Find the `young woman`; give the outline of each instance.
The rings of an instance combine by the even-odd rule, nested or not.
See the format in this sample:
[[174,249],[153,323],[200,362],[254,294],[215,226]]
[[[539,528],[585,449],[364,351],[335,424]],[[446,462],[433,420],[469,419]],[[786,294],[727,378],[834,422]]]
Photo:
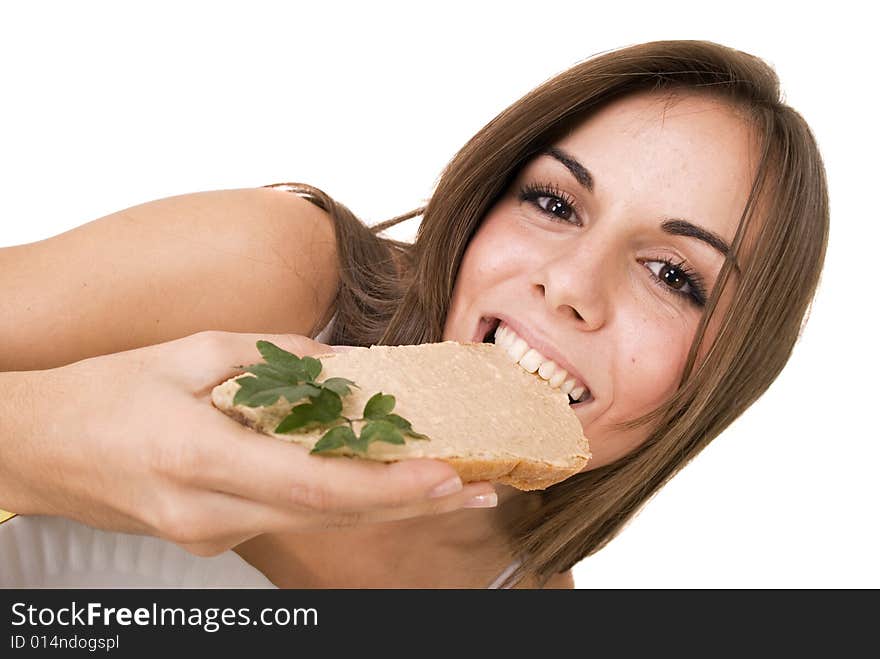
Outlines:
[[[60,515],[101,528],[157,535],[205,557],[231,549],[281,587],[400,587],[571,586],[570,566],[604,546],[644,502],[763,393],[788,361],[819,280],[828,237],[828,204],[823,166],[814,140],[802,117],[781,102],[775,72],[754,56],[707,42],[671,41],[639,45],[586,60],[535,89],[485,126],[450,162],[427,206],[371,228],[323,192],[305,184],[279,184],[262,190],[205,193],[146,204],[44,242],[0,252],[16,318],[1,327],[0,380],[13,394],[0,406],[0,418],[15,431],[3,434],[0,505],[23,513]],[[268,338],[298,354],[315,354],[330,344],[364,345],[483,340],[486,319],[499,319],[511,338],[511,360],[539,360],[541,377],[562,379],[595,456],[582,473],[538,493],[481,483],[462,485],[446,465],[428,460],[386,465],[309,457],[293,446],[258,436],[210,408],[210,387],[236,373],[231,365],[258,361],[255,339]],[[380,231],[417,215],[422,217],[413,246],[381,237]],[[98,290],[75,287],[53,308],[34,301],[64,294],[56,263],[72,283],[94,274]],[[85,257],[107,249],[113,264]],[[243,250],[248,260],[229,263],[225,256]],[[67,403],[48,405],[46,392]],[[273,331],[318,336],[270,336]]]

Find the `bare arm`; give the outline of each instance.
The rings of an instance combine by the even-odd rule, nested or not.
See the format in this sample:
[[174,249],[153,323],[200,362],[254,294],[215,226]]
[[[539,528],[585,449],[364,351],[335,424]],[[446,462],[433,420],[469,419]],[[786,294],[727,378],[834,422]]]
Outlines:
[[87,358],[160,343],[205,330],[310,334],[333,300],[338,282],[333,226],[328,214],[296,195],[276,189],[258,188],[201,192],[152,201],[114,213],[42,241],[0,249],[0,372],[53,368]]
[[213,386],[240,372],[232,365],[259,362],[255,341],[261,337],[299,355],[326,353],[326,346],[306,338],[336,295],[337,275],[332,227],[322,211],[294,195],[278,190],[240,190],[185,195],[133,207],[47,240],[0,251],[0,391],[0,472],[0,507],[23,513],[61,515],[101,528],[156,535],[174,541],[195,553],[212,555],[266,531],[315,530],[446,512],[463,506],[472,497],[492,490],[485,484],[470,484],[447,496],[431,498],[432,489],[456,474],[449,465],[425,459],[392,464],[316,458],[300,447],[259,435],[214,410],[208,396]]

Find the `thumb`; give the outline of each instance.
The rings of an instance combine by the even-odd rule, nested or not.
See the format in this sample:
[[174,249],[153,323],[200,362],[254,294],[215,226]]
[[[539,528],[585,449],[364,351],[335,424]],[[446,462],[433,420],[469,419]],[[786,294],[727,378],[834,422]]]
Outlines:
[[[335,352],[347,352],[360,346],[340,345],[326,345],[325,347],[330,349]],[[323,345],[325,344],[320,344]]]
[[328,346],[303,335],[293,334],[243,333],[219,331],[206,331],[186,337],[188,354],[185,361],[186,367],[196,378],[195,388],[203,391],[223,382],[243,372],[244,367],[265,361],[257,346],[257,341],[266,341],[299,357],[333,353],[333,346]]

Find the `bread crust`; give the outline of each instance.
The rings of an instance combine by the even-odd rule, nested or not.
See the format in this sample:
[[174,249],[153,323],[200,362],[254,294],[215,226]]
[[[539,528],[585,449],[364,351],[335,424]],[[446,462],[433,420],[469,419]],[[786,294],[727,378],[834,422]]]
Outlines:
[[[496,459],[489,459],[469,457],[440,457],[430,459],[439,459],[451,465],[459,475],[463,482],[488,481],[509,485],[518,489],[527,491],[544,489],[575,474],[587,464],[588,459],[584,459],[572,469],[564,469],[547,463],[528,460]],[[239,410],[234,407],[222,411],[236,421],[264,435],[254,421],[247,417]],[[290,439],[281,440],[296,443],[295,435],[290,435]],[[398,460],[378,460],[371,459],[388,463]],[[338,456],[357,459],[357,456]]]

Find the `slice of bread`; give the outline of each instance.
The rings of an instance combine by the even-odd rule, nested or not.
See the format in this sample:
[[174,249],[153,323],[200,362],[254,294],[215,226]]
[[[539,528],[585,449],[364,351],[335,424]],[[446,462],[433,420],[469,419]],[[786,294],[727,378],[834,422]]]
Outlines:
[[[344,376],[359,386],[342,398],[344,417],[361,418],[365,403],[377,392],[393,395],[397,401],[393,411],[411,422],[413,430],[429,436],[428,441],[407,437],[403,446],[375,440],[362,457],[388,462],[417,457],[436,458],[452,464],[464,482],[484,480],[507,484],[523,490],[543,489],[580,471],[591,457],[580,421],[568,404],[568,396],[535,374],[531,374],[512,362],[500,347],[490,343],[447,342],[398,346],[373,346],[336,353],[313,355],[323,363],[317,381]],[[282,396],[273,405],[253,408],[232,403],[239,386],[235,379],[255,376],[246,372],[217,385],[212,391],[212,402],[221,412],[262,433],[311,448],[327,429],[276,434],[274,430],[295,405]],[[359,434],[364,422],[354,421],[354,431]],[[351,455],[355,453],[345,447],[334,451]]]

